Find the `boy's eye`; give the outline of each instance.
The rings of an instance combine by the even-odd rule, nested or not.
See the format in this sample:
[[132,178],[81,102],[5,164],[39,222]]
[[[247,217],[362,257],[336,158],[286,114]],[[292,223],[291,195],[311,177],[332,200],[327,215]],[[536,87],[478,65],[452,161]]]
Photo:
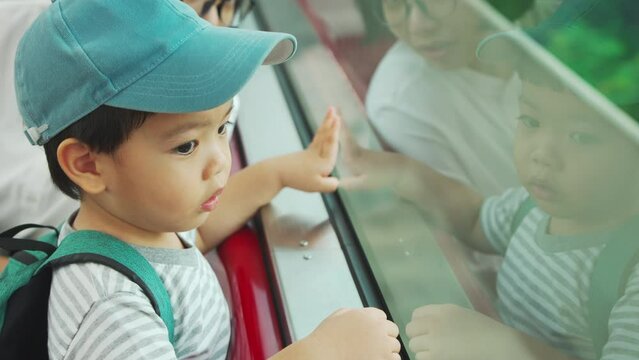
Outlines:
[[192,153],[195,149],[199,143],[195,140],[193,140],[178,146],[174,148],[174,152],[179,155],[188,155]]
[[582,132],[574,132],[569,135],[569,136],[575,143],[582,144],[592,144],[597,142],[598,138],[594,135],[588,133]]
[[540,126],[540,122],[530,116],[526,115],[522,115],[518,118],[526,127],[531,128],[536,128]]
[[230,123],[229,121],[225,121],[218,129],[218,135],[222,135],[226,134],[228,126],[230,125]]

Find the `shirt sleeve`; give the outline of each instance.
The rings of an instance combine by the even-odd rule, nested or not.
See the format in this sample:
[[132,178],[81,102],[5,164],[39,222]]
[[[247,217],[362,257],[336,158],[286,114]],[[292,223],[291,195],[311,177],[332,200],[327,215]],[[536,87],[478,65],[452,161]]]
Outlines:
[[504,255],[509,244],[513,234],[511,228],[514,216],[520,206],[529,195],[523,187],[509,189],[500,195],[487,198],[484,202],[480,210],[480,217],[481,225],[485,235],[490,243],[498,254]]
[[609,339],[603,349],[602,360],[624,360],[639,359],[639,325],[639,265],[637,265],[629,278],[624,295],[619,300],[613,308],[609,320]]

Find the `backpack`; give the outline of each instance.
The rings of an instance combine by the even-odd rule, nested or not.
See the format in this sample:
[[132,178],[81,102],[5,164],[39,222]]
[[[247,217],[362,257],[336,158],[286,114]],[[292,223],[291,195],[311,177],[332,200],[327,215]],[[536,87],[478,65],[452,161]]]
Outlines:
[[[633,233],[632,236],[621,236],[608,242],[595,261],[592,272],[587,304],[590,323],[591,338],[593,342],[598,359],[601,358],[603,348],[607,342],[609,337],[608,327],[609,317],[614,306],[624,293],[629,275],[639,260],[639,242]],[[517,210],[511,224],[512,235],[526,216],[536,205],[531,197],[527,197]]]
[[[70,234],[57,246],[59,231],[54,227],[30,224],[25,224],[10,229],[0,234],[0,248],[7,250],[10,256],[9,263],[0,275],[0,347],[4,359],[48,359],[47,340],[47,319],[49,294],[53,268],[75,263],[91,262],[106,265],[126,276],[140,286],[149,299],[155,311],[162,319],[168,330],[170,342],[174,345],[174,320],[168,293],[155,270],[138,251],[126,243],[107,234],[95,231],[77,231]],[[29,228],[46,228],[54,231],[35,240],[14,238],[18,233]]]

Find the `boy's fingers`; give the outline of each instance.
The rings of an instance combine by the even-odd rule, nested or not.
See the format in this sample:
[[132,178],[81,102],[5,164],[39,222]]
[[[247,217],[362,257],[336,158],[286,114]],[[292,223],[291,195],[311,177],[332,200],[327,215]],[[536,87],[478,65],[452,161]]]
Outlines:
[[338,141],[339,137],[340,123],[339,118],[334,115],[334,110],[329,109],[329,112],[320,127],[317,131],[310,146],[308,146],[318,148],[320,157],[325,158],[334,156],[336,157],[339,145]]
[[331,131],[335,126],[338,121],[339,117],[336,114],[336,110],[332,107],[330,107],[320,127],[320,130],[325,131]]
[[367,313],[377,319],[384,320],[388,319],[387,318],[387,316],[385,312],[377,308],[373,307],[367,307],[363,310]]
[[401,345],[398,339],[397,338],[393,338],[392,340],[391,338],[391,352],[395,353],[399,353],[399,352],[401,349]]
[[318,128],[317,129],[315,134],[309,147],[317,146],[318,143],[323,141],[323,139],[326,135],[327,132],[331,129],[332,119],[331,113],[329,108],[329,111]]
[[322,147],[319,155],[321,159],[328,159],[332,161],[332,162],[336,161],[339,149],[338,143],[336,142],[326,142]]
[[331,158],[336,157],[339,147],[337,129],[333,129],[331,133],[326,134],[321,141],[322,141],[319,155],[323,158]]
[[340,180],[338,178],[330,176],[331,177],[323,177],[320,179],[319,188],[319,192],[332,192],[336,191],[340,184]]
[[399,330],[398,326],[394,323],[390,321],[388,321],[387,332],[388,335],[392,337],[397,337],[399,334]]
[[351,310],[348,308],[341,308],[333,312],[330,316],[334,316],[342,314],[347,312]]

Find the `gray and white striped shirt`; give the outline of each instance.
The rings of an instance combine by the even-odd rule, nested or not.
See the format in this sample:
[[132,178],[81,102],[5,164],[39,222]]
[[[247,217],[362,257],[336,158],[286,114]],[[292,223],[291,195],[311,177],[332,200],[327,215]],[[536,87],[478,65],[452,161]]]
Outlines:
[[[94,263],[73,264],[59,268],[54,271],[49,302],[48,348],[50,359],[133,359],[137,360],[146,359],[158,360],[171,359],[225,359],[230,339],[230,323],[228,307],[217,279],[209,264],[187,236],[181,236],[187,249],[165,249],[134,246],[150,263],[159,275],[169,294],[175,321],[175,349],[169,341],[166,327],[139,286],[118,272],[106,266]],[[62,229],[60,239],[73,230],[66,222]]]
[[[550,216],[538,208],[534,208],[528,213],[514,233],[510,230],[515,212],[529,194],[522,188],[508,190],[502,195],[487,199],[481,209],[481,222],[483,230],[495,249],[505,257],[497,279],[498,302],[497,307],[503,322],[513,327],[543,340],[553,346],[581,359],[595,359],[596,355],[590,332],[589,314],[587,306],[591,272],[597,257],[607,242],[621,230],[602,232],[577,236],[549,235],[547,231]],[[624,360],[639,359],[639,266],[635,266],[628,279],[625,293],[613,308],[609,320],[610,337],[603,350],[602,360]]]

